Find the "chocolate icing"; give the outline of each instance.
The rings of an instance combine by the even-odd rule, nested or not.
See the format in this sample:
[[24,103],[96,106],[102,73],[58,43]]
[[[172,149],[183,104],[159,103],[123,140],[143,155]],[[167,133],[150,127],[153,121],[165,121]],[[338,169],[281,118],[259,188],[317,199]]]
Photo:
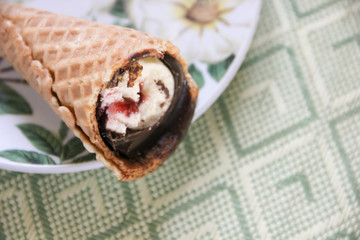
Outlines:
[[[130,161],[144,163],[153,158],[158,158],[164,160],[173,152],[187,131],[192,119],[195,107],[195,103],[190,94],[186,79],[184,75],[182,67],[176,59],[169,55],[165,54],[162,61],[169,69],[173,75],[175,86],[172,102],[167,111],[157,123],[150,127],[139,130],[134,130],[128,129],[125,135],[110,131],[105,128],[107,119],[106,110],[101,110],[101,96],[99,95],[96,114],[100,134],[104,142],[111,151],[118,157],[124,157]],[[112,80],[108,83],[107,87],[110,88],[116,86],[119,74],[123,73],[127,69],[119,69],[114,75]],[[142,56],[137,56],[133,58],[131,62],[136,58],[146,57],[146,53]]]

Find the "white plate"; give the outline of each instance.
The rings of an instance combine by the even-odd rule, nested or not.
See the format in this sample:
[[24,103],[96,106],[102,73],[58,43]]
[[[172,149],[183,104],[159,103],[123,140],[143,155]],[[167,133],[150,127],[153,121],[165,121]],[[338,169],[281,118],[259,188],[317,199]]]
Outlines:
[[[220,2],[199,0],[136,0],[129,1],[123,0],[91,1],[78,1],[68,0],[58,1],[36,0],[27,0],[23,1],[15,1],[27,6],[107,23],[131,27],[171,41],[180,48],[181,54],[188,60],[190,73],[198,83],[200,90],[198,102],[195,112],[194,121],[198,118],[211,106],[227,87],[237,72],[248,50],[256,28],[261,6],[261,0],[225,0]],[[35,91],[21,80],[21,76],[8,68],[12,68],[4,61],[0,61],[0,168],[14,171],[36,173],[61,173],[82,171],[102,167],[102,164],[97,161],[82,148],[81,144],[64,125]],[[205,10],[206,14],[199,14]]]

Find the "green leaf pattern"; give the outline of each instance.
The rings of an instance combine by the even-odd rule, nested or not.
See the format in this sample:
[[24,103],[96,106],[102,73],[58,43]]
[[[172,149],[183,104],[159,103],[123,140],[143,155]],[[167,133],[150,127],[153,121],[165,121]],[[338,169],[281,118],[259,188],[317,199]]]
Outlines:
[[[68,142],[64,143],[69,131],[69,130],[63,121],[61,123],[58,134],[54,133],[39,125],[31,123],[18,124],[17,127],[36,149],[44,153],[17,149],[12,149],[0,151],[0,157],[17,162],[35,164],[57,164],[50,155],[57,156],[62,161],[68,160],[76,157],[86,150],[79,139],[75,137],[71,138]],[[9,114],[17,114],[32,115],[32,109],[26,100],[12,88],[0,81],[0,115]],[[73,159],[77,162],[82,162],[95,159],[92,153]],[[12,67],[3,68],[2,66],[0,72],[9,71],[13,71]],[[0,62],[2,62],[3,58],[0,58]],[[5,81],[9,79],[0,79]]]
[[69,130],[64,122],[61,122],[60,128],[59,131],[59,137],[61,142],[63,142],[66,137],[68,133],[68,129]]
[[211,64],[207,66],[209,67],[207,68],[210,75],[218,82],[220,81],[227,71],[235,56],[233,54],[228,57],[228,58],[221,62],[215,64]]
[[1,82],[0,83],[0,115],[5,114],[19,114],[30,115],[32,114],[32,110],[30,106],[25,99],[14,90],[12,88]]
[[73,158],[83,152],[85,149],[80,139],[74,137],[71,139],[64,145],[62,153],[62,160],[67,160]]
[[19,124],[17,126],[27,138],[35,148],[48,154],[58,156],[62,153],[62,148],[60,140],[55,134],[49,131],[43,127],[35,124]]
[[1,157],[17,162],[25,163],[38,164],[44,164],[51,165],[55,164],[54,160],[47,155],[31,151],[19,150],[7,150],[5,151],[1,151],[0,153],[0,157]]
[[76,158],[71,162],[76,163],[77,163],[89,161],[94,160],[96,159],[96,155],[94,153],[90,153],[83,156],[79,156],[81,157]]
[[203,87],[205,82],[204,77],[200,70],[193,64],[191,64],[188,69],[189,72],[197,84],[200,90]]
[[124,18],[127,16],[126,13],[126,8],[125,4],[126,4],[124,0],[116,0],[116,1],[111,10],[111,13],[116,16]]
[[36,149],[47,154],[30,151],[15,149],[0,151],[0,157],[2,157],[13,161],[25,163],[40,164],[56,164],[51,155],[58,157],[61,162],[72,159],[71,162],[78,163],[93,160],[95,159],[95,154],[87,154],[77,157],[83,153],[85,149],[80,139],[73,137],[65,143],[63,143],[67,135],[69,130],[66,125],[62,122],[59,129],[58,134],[52,132],[41,126],[31,123],[18,124],[17,126],[24,135]]

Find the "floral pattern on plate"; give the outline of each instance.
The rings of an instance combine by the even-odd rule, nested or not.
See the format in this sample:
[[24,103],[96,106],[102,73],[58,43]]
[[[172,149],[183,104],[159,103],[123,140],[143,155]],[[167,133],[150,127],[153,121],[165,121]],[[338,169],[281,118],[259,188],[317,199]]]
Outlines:
[[157,0],[132,0],[127,7],[129,17],[134,24],[136,28],[154,35],[171,41],[180,48],[183,56],[189,61],[200,61],[210,63],[217,63],[236,53],[241,46],[244,36],[253,23],[251,14],[247,13],[248,9],[247,5],[252,1],[238,0],[227,0],[223,1],[211,0],[165,0],[161,1]]

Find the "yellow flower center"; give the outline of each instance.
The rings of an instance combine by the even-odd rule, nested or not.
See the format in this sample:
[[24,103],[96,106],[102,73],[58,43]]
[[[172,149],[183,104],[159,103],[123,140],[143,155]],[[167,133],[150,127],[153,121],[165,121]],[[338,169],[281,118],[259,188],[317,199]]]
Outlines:
[[217,0],[196,0],[192,6],[188,9],[187,9],[185,17],[189,20],[195,23],[202,24],[200,25],[205,25],[211,23],[215,20],[217,19],[219,12],[219,4]]

